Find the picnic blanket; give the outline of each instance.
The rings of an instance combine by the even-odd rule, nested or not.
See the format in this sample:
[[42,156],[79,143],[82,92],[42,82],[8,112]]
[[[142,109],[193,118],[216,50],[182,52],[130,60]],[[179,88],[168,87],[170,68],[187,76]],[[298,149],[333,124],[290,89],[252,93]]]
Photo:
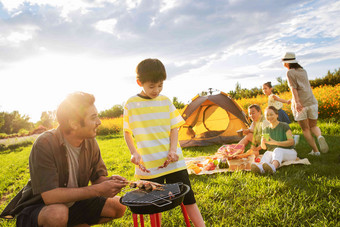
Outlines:
[[[197,174],[193,171],[189,169],[188,168],[188,172],[189,174],[202,175],[211,174],[225,172],[233,172],[236,170],[232,170],[228,168],[226,169],[221,169],[217,168],[213,170],[210,170],[208,171],[203,168],[202,167],[202,171]],[[295,164],[300,164],[309,165],[311,164],[307,158],[302,159],[298,158],[296,160],[292,161],[288,161],[282,162],[279,168],[283,166],[287,166]],[[204,162],[207,158],[208,160],[209,156],[200,156],[198,157],[189,157],[185,158],[185,161],[188,167],[189,162],[196,161]],[[241,169],[244,171],[250,171],[250,169]],[[263,155],[259,155],[261,156],[258,156],[261,160],[262,156]]]

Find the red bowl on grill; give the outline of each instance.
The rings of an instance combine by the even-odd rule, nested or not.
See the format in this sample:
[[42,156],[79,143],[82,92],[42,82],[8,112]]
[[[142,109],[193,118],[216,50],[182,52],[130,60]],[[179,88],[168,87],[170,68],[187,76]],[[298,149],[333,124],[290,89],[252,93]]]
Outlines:
[[[158,192],[152,193],[154,192],[145,193],[145,201],[138,201],[138,197],[143,196],[138,194],[142,193],[139,190],[135,190],[127,193],[120,198],[120,203],[126,206],[128,206],[132,213],[139,214],[151,214],[158,213],[169,210],[174,208],[182,203],[185,195],[189,192],[190,188],[187,184],[178,183],[174,184],[165,184],[164,191],[162,191],[163,196],[156,198],[155,195],[159,194]],[[174,193],[173,196],[167,195],[174,189],[168,186],[172,185],[178,185],[179,189],[178,193]],[[152,198],[149,200],[150,196]],[[137,197],[137,199],[133,198]]]

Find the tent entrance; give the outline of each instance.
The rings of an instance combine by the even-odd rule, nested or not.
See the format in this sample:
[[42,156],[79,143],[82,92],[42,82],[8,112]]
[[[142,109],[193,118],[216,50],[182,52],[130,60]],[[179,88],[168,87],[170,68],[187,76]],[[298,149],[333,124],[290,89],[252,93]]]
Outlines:
[[221,94],[205,96],[195,96],[190,104],[186,105],[182,112],[182,116],[186,123],[180,127],[179,134],[179,142],[182,147],[201,146],[206,146],[216,144],[224,144],[238,142],[240,139],[236,131],[242,128],[248,127],[251,122],[240,105],[227,94],[223,92],[219,93]]
[[196,135],[196,138],[206,138],[213,137],[217,136],[227,130],[230,121],[229,116],[229,115],[226,110],[216,105],[210,105],[206,106],[202,106],[199,113],[198,114],[198,118],[195,125],[192,128]]

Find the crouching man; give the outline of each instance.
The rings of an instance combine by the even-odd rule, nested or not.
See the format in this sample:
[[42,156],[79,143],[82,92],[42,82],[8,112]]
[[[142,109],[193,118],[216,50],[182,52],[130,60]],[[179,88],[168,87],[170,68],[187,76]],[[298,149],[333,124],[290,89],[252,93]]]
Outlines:
[[104,223],[123,216],[125,211],[126,207],[120,204],[119,199],[116,195],[126,184],[126,179],[120,176],[107,177],[108,173],[95,138],[97,128],[101,123],[94,103],[95,99],[93,95],[81,92],[77,92],[69,95],[59,106],[57,110],[57,119],[59,123],[59,128],[41,134],[34,143],[29,158],[30,180],[26,185],[7,206],[0,216],[4,218],[12,218],[17,215],[17,226],[75,226],[80,225],[85,226]]

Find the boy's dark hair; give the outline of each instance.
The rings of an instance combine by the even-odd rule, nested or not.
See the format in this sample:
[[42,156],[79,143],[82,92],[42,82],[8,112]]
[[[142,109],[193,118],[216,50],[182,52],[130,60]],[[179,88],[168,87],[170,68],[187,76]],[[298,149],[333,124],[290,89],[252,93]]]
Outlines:
[[299,69],[299,68],[303,69],[303,68],[300,64],[296,63],[288,63],[288,68],[291,69]]
[[272,88],[271,82],[270,81],[265,83],[262,85],[268,86],[266,87]]
[[61,130],[67,134],[71,131],[71,128],[69,124],[69,120],[74,120],[80,123],[81,127],[85,125],[84,119],[86,114],[87,109],[92,105],[93,105],[95,101],[95,97],[91,94],[90,94],[83,92],[75,92],[70,94],[66,97],[66,98],[58,107],[56,114],[57,120],[60,126]]
[[150,82],[156,83],[162,81],[166,80],[166,72],[165,68],[163,64],[160,60],[156,59],[150,59],[150,58],[142,61],[138,64],[136,68],[137,78],[141,83]]
[[276,115],[278,115],[278,110],[273,106],[269,106],[265,109],[268,110],[269,109],[273,110]]
[[248,109],[249,111],[251,108],[255,108],[257,111],[262,113],[261,107],[260,106],[256,104],[253,104],[249,106]]

